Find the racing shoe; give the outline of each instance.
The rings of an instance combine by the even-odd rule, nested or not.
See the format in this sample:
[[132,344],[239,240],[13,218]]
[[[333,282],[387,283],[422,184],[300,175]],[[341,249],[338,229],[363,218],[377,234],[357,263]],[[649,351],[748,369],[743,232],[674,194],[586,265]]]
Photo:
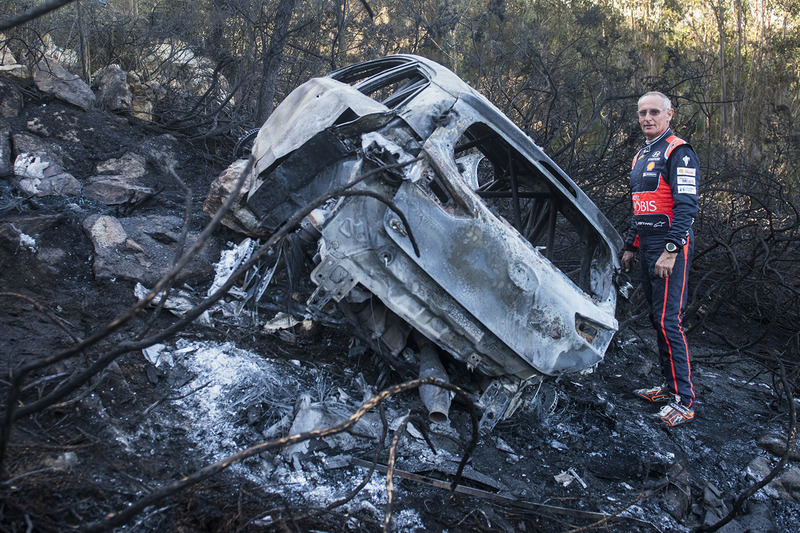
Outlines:
[[666,385],[661,385],[646,389],[637,389],[632,392],[640,398],[655,403],[668,403],[675,397],[666,389]]
[[661,408],[657,416],[666,424],[671,427],[689,422],[694,419],[694,411],[690,408],[681,404],[680,402],[672,402]]

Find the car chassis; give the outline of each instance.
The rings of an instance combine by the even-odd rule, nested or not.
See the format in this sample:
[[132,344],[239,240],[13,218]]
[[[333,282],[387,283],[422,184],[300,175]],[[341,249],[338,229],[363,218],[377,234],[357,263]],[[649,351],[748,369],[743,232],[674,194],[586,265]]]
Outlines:
[[[304,83],[287,96],[259,131],[252,149],[253,169],[238,204],[225,218],[226,225],[256,236],[271,234],[308,203],[336,191],[347,190],[317,207],[296,230],[297,239],[313,258],[310,277],[315,287],[305,302],[309,315],[339,314],[367,331],[372,345],[398,368],[419,365],[421,375],[448,378],[435,347],[491,380],[481,396],[484,430],[513,413],[527,385],[549,375],[580,371],[600,362],[616,330],[614,278],[622,239],[607,219],[571,179],[539,147],[492,104],[443,66],[419,56],[397,55],[354,65]],[[433,419],[446,419],[450,396],[429,390],[422,393]]]

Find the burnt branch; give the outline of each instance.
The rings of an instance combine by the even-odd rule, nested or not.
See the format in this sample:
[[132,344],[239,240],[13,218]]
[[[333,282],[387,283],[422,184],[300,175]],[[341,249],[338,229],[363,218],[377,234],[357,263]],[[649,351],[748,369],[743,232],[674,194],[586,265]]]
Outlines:
[[44,2],[34,7],[28,9],[22,13],[9,17],[4,20],[0,21],[0,31],[4,31],[15,27],[40,17],[71,3],[76,0],[47,0]]

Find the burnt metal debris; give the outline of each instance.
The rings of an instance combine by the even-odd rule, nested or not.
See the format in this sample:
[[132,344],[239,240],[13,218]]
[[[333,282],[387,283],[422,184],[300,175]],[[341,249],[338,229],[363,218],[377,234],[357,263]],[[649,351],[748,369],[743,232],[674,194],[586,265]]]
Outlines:
[[[486,99],[448,70],[432,61],[414,55],[398,55],[357,64],[308,81],[291,92],[261,128],[252,147],[253,171],[246,179],[246,190],[226,223],[255,237],[271,234],[301,208],[332,191],[352,183],[346,195],[331,198],[311,212],[287,242],[284,258],[298,293],[306,282],[302,313],[315,318],[347,319],[396,368],[426,376],[446,377],[440,354],[488,378],[482,387],[483,429],[510,415],[522,399],[521,395],[544,376],[584,370],[601,361],[616,329],[614,276],[622,241],[616,230],[579,187],[524,133]],[[427,393],[432,419],[446,419],[449,400]],[[254,281],[260,299],[266,284]],[[275,269],[266,268],[270,280]]]

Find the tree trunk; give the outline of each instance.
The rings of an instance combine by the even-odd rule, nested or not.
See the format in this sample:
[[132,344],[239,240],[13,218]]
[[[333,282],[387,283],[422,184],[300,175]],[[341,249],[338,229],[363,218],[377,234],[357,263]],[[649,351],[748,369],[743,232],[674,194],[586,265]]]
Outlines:
[[262,56],[262,78],[258,101],[257,118],[257,123],[262,125],[273,111],[278,74],[280,69],[283,52],[289,32],[289,25],[297,0],[280,0],[275,13],[272,35],[268,46]]
[[727,132],[729,123],[728,110],[728,96],[726,76],[725,47],[725,15],[723,1],[719,0],[717,6],[711,6],[717,19],[719,38],[719,46],[720,80],[721,121],[720,128],[720,137],[724,137]]

